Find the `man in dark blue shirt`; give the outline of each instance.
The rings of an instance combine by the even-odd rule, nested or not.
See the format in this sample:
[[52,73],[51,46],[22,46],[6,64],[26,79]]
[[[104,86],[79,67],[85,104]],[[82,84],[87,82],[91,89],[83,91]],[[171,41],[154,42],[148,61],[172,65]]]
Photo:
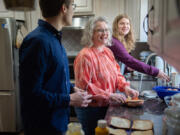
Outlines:
[[[61,30],[63,26],[71,25],[72,21],[73,12],[74,0],[39,0],[39,3],[44,20],[39,20],[38,27],[26,36],[21,46],[19,56],[20,54],[20,65],[19,69],[20,85],[20,89],[21,109],[24,128],[25,135],[63,135],[67,129],[67,125],[69,121],[69,105],[85,107],[91,102],[91,96],[79,89],[74,87],[70,84],[69,76],[68,61],[66,53],[64,48],[61,43]],[[70,94],[71,87],[76,92]]]

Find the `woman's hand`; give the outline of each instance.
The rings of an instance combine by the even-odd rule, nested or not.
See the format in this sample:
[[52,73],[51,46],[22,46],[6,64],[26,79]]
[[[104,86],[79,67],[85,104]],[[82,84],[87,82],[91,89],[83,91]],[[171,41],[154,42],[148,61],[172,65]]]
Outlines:
[[74,93],[70,94],[70,105],[80,107],[87,107],[89,103],[90,104],[92,101],[92,95],[89,94],[85,91],[76,87],[74,87],[74,91],[76,91]]
[[111,93],[110,96],[110,100],[109,98],[110,102],[109,100],[110,104],[121,104],[126,102],[126,98],[123,94],[115,93]]
[[139,96],[139,92],[138,91],[133,89],[128,86],[125,87],[125,92],[126,96],[129,96],[134,98]]
[[170,77],[165,74],[165,73],[160,70],[159,71],[159,72],[157,76],[157,77],[167,81],[168,83],[170,81]]

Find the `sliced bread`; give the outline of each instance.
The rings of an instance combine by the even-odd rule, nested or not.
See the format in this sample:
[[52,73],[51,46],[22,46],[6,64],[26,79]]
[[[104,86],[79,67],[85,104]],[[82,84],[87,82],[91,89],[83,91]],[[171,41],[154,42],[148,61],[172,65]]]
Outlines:
[[121,128],[130,129],[131,123],[131,121],[127,119],[119,117],[113,116],[111,118],[110,125],[117,128]]
[[130,134],[133,135],[153,135],[153,131],[152,130],[148,130],[146,131],[134,131]]
[[151,130],[153,128],[153,124],[152,121],[148,120],[134,120],[133,122],[132,129],[137,130]]
[[109,134],[116,135],[127,135],[126,131],[123,129],[115,129],[108,127],[109,131]]

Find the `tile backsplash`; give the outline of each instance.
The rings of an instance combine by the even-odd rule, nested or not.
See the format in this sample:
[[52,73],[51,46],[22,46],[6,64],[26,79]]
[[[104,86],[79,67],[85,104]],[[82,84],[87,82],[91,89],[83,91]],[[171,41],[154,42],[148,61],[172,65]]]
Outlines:
[[69,57],[73,57],[77,55],[78,53],[83,47],[80,43],[83,31],[82,29],[70,29],[66,28],[62,30],[63,35],[62,36],[62,43],[66,50],[67,54]]

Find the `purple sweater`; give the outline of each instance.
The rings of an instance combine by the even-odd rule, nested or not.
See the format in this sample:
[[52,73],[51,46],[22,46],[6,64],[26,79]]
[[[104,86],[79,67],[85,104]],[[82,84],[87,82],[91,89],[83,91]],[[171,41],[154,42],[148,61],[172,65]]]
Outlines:
[[127,66],[133,69],[146,74],[156,77],[158,75],[159,71],[158,69],[152,66],[145,64],[145,63],[138,60],[131,56],[124,47],[124,45],[117,39],[113,37],[112,40],[112,46],[109,47],[113,53],[116,59],[121,62],[125,64]]

